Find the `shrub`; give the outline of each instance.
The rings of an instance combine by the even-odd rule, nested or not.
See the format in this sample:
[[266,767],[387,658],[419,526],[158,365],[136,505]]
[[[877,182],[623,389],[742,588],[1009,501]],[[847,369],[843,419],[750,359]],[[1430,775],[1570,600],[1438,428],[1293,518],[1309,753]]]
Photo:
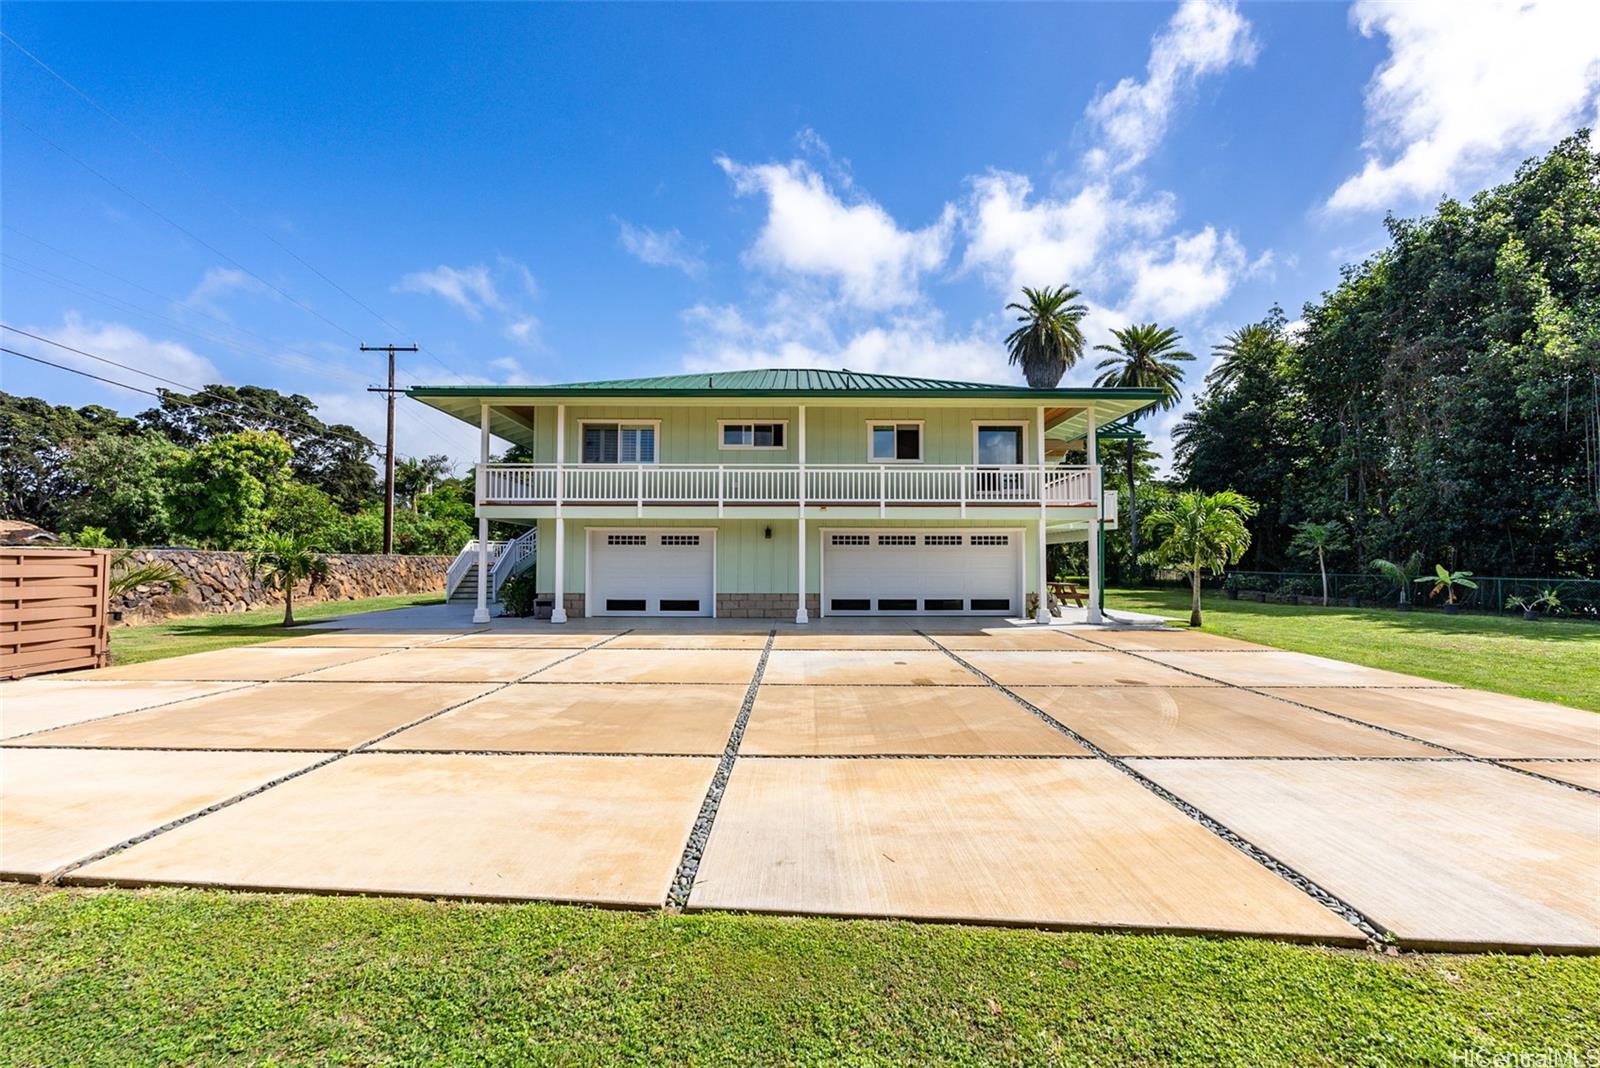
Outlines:
[[506,581],[500,588],[500,597],[504,615],[520,617],[525,617],[533,614],[536,595],[535,569],[530,568]]

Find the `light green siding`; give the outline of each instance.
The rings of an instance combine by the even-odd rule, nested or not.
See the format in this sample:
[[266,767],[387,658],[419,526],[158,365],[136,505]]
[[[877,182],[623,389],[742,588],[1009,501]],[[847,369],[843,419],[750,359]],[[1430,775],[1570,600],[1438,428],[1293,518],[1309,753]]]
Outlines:
[[[639,405],[567,405],[566,409],[566,462],[580,461],[582,421],[648,420],[660,422],[658,462],[666,464],[790,464],[798,461],[798,414],[796,406],[754,405],[661,406]],[[939,465],[973,464],[975,422],[1025,422],[1025,462],[1036,463],[1037,409],[1022,406],[942,407],[921,406],[833,407],[812,404],[806,410],[807,462],[815,464],[867,464],[867,425],[870,420],[919,421],[924,424],[924,463]],[[779,450],[719,449],[719,421],[787,421],[786,448]],[[535,419],[536,461],[554,462],[556,410],[549,406],[537,408]]]
[[[662,520],[567,520],[565,592],[584,593],[588,528],[680,527],[716,530],[716,588],[718,593],[795,593],[797,523],[793,520],[660,521]],[[888,528],[1022,529],[1024,538],[1024,570],[1026,590],[1036,589],[1038,524],[1012,521],[987,523],[966,521],[944,523],[913,520],[876,519],[869,521],[807,521],[807,592],[819,593],[821,529]],[[554,590],[554,520],[540,520],[538,542],[538,588],[543,592]]]

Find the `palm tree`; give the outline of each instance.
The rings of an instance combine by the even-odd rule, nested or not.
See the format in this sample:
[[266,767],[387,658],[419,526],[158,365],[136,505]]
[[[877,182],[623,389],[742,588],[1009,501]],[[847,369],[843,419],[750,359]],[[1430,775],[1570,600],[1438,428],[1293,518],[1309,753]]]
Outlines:
[[438,483],[451,474],[453,467],[448,456],[441,454],[420,458],[402,458],[397,462],[395,480],[398,495],[409,502],[410,511],[416,512],[419,497],[431,492]]
[[1422,557],[1420,552],[1415,552],[1404,561],[1396,562],[1381,558],[1372,560],[1370,566],[1398,586],[1398,607],[1402,610],[1410,610],[1409,593],[1410,587],[1421,568]]
[[1282,343],[1278,331],[1268,321],[1245,326],[1226,336],[1223,342],[1212,349],[1217,359],[1205,380],[1208,387],[1219,392],[1227,390],[1242,378],[1251,364],[1276,355],[1274,350]]
[[[1099,363],[1096,368],[1102,372],[1095,380],[1095,386],[1153,388],[1161,391],[1162,397],[1156,407],[1167,411],[1178,403],[1182,396],[1180,384],[1185,374],[1179,364],[1194,360],[1193,354],[1178,348],[1181,340],[1176,329],[1149,323],[1112,331],[1118,345],[1097,345],[1096,350],[1114,354]],[[1134,459],[1135,451],[1131,448],[1126,452],[1127,467],[1130,552],[1136,567],[1138,561],[1139,531]],[[1129,417],[1130,423],[1145,413]]]
[[1080,324],[1087,313],[1085,305],[1074,303],[1081,295],[1079,290],[1061,286],[1038,289],[1023,287],[1024,303],[1010,302],[1005,308],[1021,312],[1017,319],[1021,325],[1006,338],[1010,364],[1021,366],[1029,388],[1050,389],[1058,385],[1064,373],[1080,359],[1085,343]]
[[294,587],[303,581],[309,580],[313,583],[324,580],[328,572],[328,560],[312,549],[310,541],[302,536],[273,533],[265,536],[259,546],[252,554],[249,567],[252,581],[259,577],[267,588],[281,590],[285,602],[284,627],[294,627],[293,606]]
[[1177,494],[1164,506],[1155,510],[1145,520],[1143,529],[1152,542],[1160,542],[1147,554],[1149,563],[1189,574],[1192,594],[1190,627],[1201,627],[1201,578],[1203,573],[1220,574],[1228,565],[1237,563],[1248,548],[1251,538],[1246,519],[1256,514],[1258,507],[1255,502],[1231,489],[1209,494],[1196,490],[1187,490]]
[[1315,557],[1319,566],[1322,588],[1322,603],[1325,608],[1328,602],[1328,584],[1325,559],[1327,553],[1347,547],[1344,528],[1336,519],[1323,524],[1307,520],[1298,525],[1288,547],[1291,553],[1304,557]]

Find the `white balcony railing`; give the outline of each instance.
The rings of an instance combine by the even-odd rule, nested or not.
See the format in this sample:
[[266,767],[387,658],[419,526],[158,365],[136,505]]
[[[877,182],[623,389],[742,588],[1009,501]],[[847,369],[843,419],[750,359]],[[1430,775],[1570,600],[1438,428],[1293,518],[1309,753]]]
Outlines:
[[1094,500],[1090,467],[887,465],[680,465],[485,464],[480,471],[481,502],[493,504],[550,504],[559,496],[562,502],[604,504],[798,505],[802,498],[811,505],[898,505],[1089,505]]

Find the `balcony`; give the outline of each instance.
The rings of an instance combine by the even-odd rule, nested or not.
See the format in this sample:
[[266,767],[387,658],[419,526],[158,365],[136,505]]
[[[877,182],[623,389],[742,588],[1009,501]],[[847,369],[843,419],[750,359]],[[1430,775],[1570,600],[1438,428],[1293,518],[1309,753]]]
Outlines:
[[896,507],[958,507],[964,515],[968,507],[1094,507],[1093,470],[1089,467],[885,465],[675,465],[487,464],[479,467],[479,503],[485,505],[554,505],[558,498],[564,504],[607,506],[676,506],[716,508],[763,506],[873,507],[883,514]]

